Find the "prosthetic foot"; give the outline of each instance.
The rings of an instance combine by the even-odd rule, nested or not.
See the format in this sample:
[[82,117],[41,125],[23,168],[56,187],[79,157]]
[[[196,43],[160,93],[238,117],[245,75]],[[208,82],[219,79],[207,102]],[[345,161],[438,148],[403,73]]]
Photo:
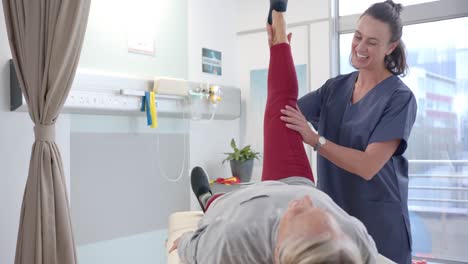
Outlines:
[[198,201],[203,211],[205,211],[205,206],[208,200],[212,195],[211,191],[208,177],[205,171],[200,167],[194,167],[191,172],[191,184],[192,190],[197,198]]
[[287,10],[287,6],[288,0],[270,0],[270,8],[268,18],[268,22],[271,26],[272,24],[272,11],[274,10],[278,12],[284,12]]

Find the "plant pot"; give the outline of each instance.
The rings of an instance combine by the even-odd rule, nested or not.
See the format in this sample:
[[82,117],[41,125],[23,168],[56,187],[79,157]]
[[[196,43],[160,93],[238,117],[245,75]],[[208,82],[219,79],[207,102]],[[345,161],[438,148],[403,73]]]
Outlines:
[[254,160],[252,158],[251,160],[247,160],[242,162],[235,160],[230,160],[231,171],[233,176],[239,177],[240,181],[243,182],[250,182],[252,174]]

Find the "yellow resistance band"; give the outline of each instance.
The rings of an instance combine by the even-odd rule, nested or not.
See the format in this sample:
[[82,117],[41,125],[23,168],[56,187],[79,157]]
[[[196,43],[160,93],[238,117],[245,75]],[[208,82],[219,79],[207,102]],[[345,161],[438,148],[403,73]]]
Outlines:
[[156,103],[155,93],[154,92],[150,92],[150,110],[152,123],[150,127],[153,128],[157,128],[158,126],[157,116]]

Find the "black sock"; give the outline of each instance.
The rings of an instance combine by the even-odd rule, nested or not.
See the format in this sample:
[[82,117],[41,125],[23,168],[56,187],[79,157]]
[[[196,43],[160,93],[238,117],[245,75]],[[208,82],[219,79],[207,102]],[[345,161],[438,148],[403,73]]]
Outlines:
[[287,6],[288,0],[270,0],[270,8],[268,18],[268,22],[271,26],[272,24],[272,11],[274,10],[278,12],[284,12],[287,10]]

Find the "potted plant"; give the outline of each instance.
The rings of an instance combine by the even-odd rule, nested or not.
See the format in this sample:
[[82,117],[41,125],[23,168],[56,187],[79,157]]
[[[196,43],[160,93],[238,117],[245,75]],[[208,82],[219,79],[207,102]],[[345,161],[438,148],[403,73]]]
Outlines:
[[228,156],[222,162],[230,161],[231,171],[233,176],[239,177],[241,182],[249,182],[251,178],[252,174],[253,165],[254,159],[259,159],[260,153],[252,150],[250,144],[242,148],[238,148],[234,139],[231,139],[230,145],[234,152],[224,153]]

